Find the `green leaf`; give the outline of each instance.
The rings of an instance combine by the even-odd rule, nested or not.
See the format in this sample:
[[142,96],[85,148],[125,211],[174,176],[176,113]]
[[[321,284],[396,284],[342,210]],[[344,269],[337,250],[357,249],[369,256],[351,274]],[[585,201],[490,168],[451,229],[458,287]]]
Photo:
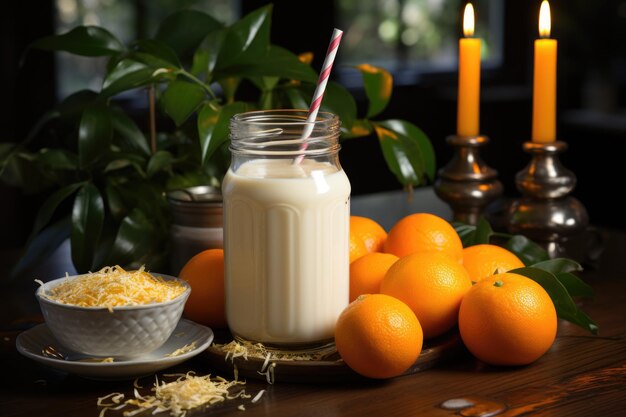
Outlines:
[[342,139],[353,139],[367,136],[371,135],[374,131],[373,127],[370,121],[366,119],[358,119],[354,120],[350,129],[348,129],[342,126]]
[[194,76],[199,76],[208,72],[209,68],[209,62],[210,56],[208,51],[202,49],[198,49],[195,53],[193,57],[192,64],[190,71]]
[[484,244],[488,244],[491,237],[494,233],[490,225],[486,219],[482,215],[479,219],[474,236],[474,241],[473,245]]
[[264,56],[256,57],[246,55],[240,58],[240,62],[235,63],[228,66],[219,66],[223,64],[218,59],[218,64],[213,75],[213,80],[218,80],[236,75],[243,77],[251,77],[260,76],[277,77],[314,83],[317,81],[317,75],[311,67],[301,62],[296,55],[278,46],[272,45]]
[[85,273],[92,267],[95,254],[95,249],[100,237],[102,230],[104,218],[104,205],[103,200],[98,190],[95,185],[89,183],[84,185],[77,195],[74,204],[72,215],[71,247],[72,259],[74,265],[79,273]]
[[116,185],[109,180],[105,188],[105,193],[107,206],[112,216],[116,219],[122,219],[127,212],[127,208],[119,191]]
[[523,275],[539,283],[547,292],[554,303],[558,317],[571,322],[589,331],[594,334],[598,334],[599,329],[596,323],[580,309],[575,304],[567,290],[554,274],[547,271],[531,267],[525,267],[512,270],[508,272]]
[[147,173],[149,177],[153,176],[157,173],[164,170],[170,170],[171,166],[174,161],[173,155],[169,152],[164,150],[160,150],[153,154],[148,163],[147,169]]
[[401,183],[405,185],[421,185],[426,183],[426,178],[434,178],[435,164],[434,152],[430,142],[423,132],[411,123],[401,120],[390,120],[382,122],[372,122],[380,143],[387,165]]
[[228,138],[229,126],[230,118],[236,114],[247,111],[247,104],[243,102],[236,102],[225,105],[220,109],[209,103],[205,104],[200,111],[198,117],[198,131],[200,140],[202,161],[206,162],[213,154]]
[[594,293],[592,287],[586,283],[579,277],[569,272],[560,272],[554,274],[567,290],[571,297],[593,297]]
[[151,67],[144,63],[135,61],[130,59],[122,59],[106,76],[104,80],[101,95],[106,98],[111,97],[121,92],[148,85],[152,83],[157,82],[161,79],[174,76],[171,70]]
[[200,185],[219,185],[214,183],[213,178],[204,173],[196,172],[185,172],[185,173],[173,176],[167,179],[166,185],[166,189],[169,190],[187,188]]
[[121,42],[105,29],[97,26],[79,26],[64,34],[45,37],[34,42],[30,47],[32,48],[56,51],[65,51],[73,54],[85,56],[110,56],[125,50]]
[[174,50],[164,42],[152,39],[148,39],[144,40],[138,40],[132,45],[139,51],[131,55],[147,65],[155,67],[171,67],[182,68],[182,65]]
[[35,237],[50,221],[54,213],[59,205],[73,194],[85,184],[83,183],[76,183],[63,187],[55,192],[43,203],[38,212],[29,239],[28,237],[28,242],[32,242]]
[[29,269],[49,259],[52,255],[66,239],[70,236],[71,226],[70,216],[67,216],[44,229],[30,241],[28,242],[24,253],[16,264],[12,269],[9,275],[10,280],[18,278],[25,274]]
[[61,119],[70,123],[79,123],[80,117],[82,117],[83,110],[88,106],[94,103],[98,100],[98,94],[90,90],[81,90],[72,94],[63,100],[56,108],[56,109],[60,114]]
[[167,17],[160,25],[157,31],[155,38],[160,41],[165,43],[176,52],[179,56],[183,56],[185,53],[198,47],[201,41],[210,33],[223,27],[221,23],[208,14],[193,10],[181,10]]
[[527,266],[535,264],[539,262],[548,260],[549,258],[548,253],[539,245],[522,235],[515,235],[504,244],[504,248],[512,252]]
[[89,164],[99,158],[100,155],[108,150],[110,145],[112,134],[112,127],[110,111],[107,105],[101,102],[96,103],[86,107],[81,118],[79,128],[78,149],[80,165],[84,168]]
[[270,30],[272,5],[267,5],[252,12],[242,18],[231,26],[229,28],[218,57],[216,68],[222,68],[237,64],[243,61],[248,62],[265,57],[267,55],[270,45]]
[[178,126],[185,122],[190,115],[196,110],[203,100],[205,95],[203,89],[196,84],[177,79],[169,84],[161,98],[161,102],[164,110]]
[[363,81],[366,94],[369,100],[369,105],[366,118],[370,118],[378,114],[384,110],[388,104],[393,90],[393,79],[390,73],[385,70],[385,69],[367,64],[363,64],[356,67],[356,69],[360,71],[363,77]]
[[140,209],[134,208],[121,222],[111,250],[105,263],[108,265],[126,265],[143,258],[155,248],[159,241],[158,236],[155,230],[155,226]]
[[37,155],[37,160],[41,162],[42,165],[53,170],[66,170],[73,171],[78,169],[78,157],[73,153],[63,149],[56,149],[42,148]]
[[235,77],[230,77],[222,79],[218,82],[221,87],[223,91],[224,96],[226,99],[226,103],[230,103],[234,102],[236,92],[242,80],[241,78]]
[[291,108],[297,109],[308,110],[310,104],[306,99],[310,100],[311,94],[307,94],[299,88],[292,87],[284,90],[284,92],[290,104]]
[[556,274],[564,272],[571,272],[582,271],[583,269],[581,265],[573,260],[565,258],[556,258],[532,264],[532,267],[540,269]]
[[107,162],[103,172],[108,173],[112,171],[123,169],[127,167],[133,167],[138,174],[142,177],[146,177],[146,174],[143,168],[147,160],[144,156],[126,152],[109,152],[104,157]]
[[220,30],[216,30],[208,34],[204,39],[194,55],[192,69],[193,74],[195,70],[199,74],[206,73],[208,80],[212,74],[211,74],[216,66],[219,53],[228,31],[227,29],[222,29]]
[[116,107],[111,107],[111,116],[112,128],[117,135],[115,137],[116,141],[120,146],[122,150],[133,152],[146,156],[149,156],[151,152],[146,138],[144,134],[130,117],[128,117],[124,111]]
[[452,225],[454,227],[462,242],[463,247],[465,248],[473,245],[475,241],[476,226],[463,223],[459,222],[453,222]]
[[321,106],[321,110],[335,114],[340,118],[342,126],[347,129],[351,129],[356,118],[357,110],[356,102],[351,94],[344,87],[337,83],[331,81],[327,85],[326,91]]

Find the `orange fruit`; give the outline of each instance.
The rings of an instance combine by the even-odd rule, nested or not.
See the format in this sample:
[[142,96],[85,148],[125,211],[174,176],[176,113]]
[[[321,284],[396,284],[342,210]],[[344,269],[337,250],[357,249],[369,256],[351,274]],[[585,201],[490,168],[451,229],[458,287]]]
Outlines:
[[350,216],[350,234],[354,235],[363,241],[369,253],[376,252],[382,252],[385,239],[386,241],[387,233],[376,221],[366,217],[354,216]]
[[372,378],[390,378],[401,374],[407,370],[418,358],[422,348],[423,336],[419,321],[409,307],[400,301],[390,296],[378,294],[360,296],[345,308],[338,319],[335,330],[335,341],[337,350],[347,365],[359,374]]
[[468,272],[472,281],[477,282],[496,273],[501,273],[526,266],[516,255],[504,248],[490,244],[481,244],[468,247],[463,250],[463,265]]
[[368,253],[367,247],[363,241],[356,235],[350,234],[349,245],[349,262],[351,263],[362,256]]
[[459,314],[459,329],[463,342],[473,355],[484,362],[495,365],[524,365],[535,361],[547,351],[555,340],[557,328],[557,316],[553,302],[545,290],[536,282],[526,277],[512,273],[503,273],[489,277],[475,284],[468,292],[462,302]]
[[468,273],[456,259],[444,253],[438,252],[418,252],[400,259],[390,267],[381,284],[380,292],[395,297],[404,302],[411,308],[420,322],[426,339],[438,336],[451,329],[457,322],[459,307],[463,297],[472,285]]
[[437,216],[426,213],[417,213],[405,217],[399,221],[393,226],[388,235],[384,245],[384,252],[396,254],[396,256],[403,257],[418,252],[427,252],[438,251],[447,253],[460,261],[462,260],[462,253],[463,249],[461,240],[452,226],[445,220]]
[[350,302],[354,301],[359,295],[366,294],[372,294],[379,293],[380,289],[380,284],[386,273],[393,263],[399,259],[396,255],[376,252],[374,253],[369,253],[357,259],[350,264]]
[[180,272],[179,277],[188,282],[192,290],[184,308],[184,315],[194,321],[215,328],[223,328],[227,327],[225,316],[224,269],[224,253],[222,249],[210,249],[197,254],[188,261]]

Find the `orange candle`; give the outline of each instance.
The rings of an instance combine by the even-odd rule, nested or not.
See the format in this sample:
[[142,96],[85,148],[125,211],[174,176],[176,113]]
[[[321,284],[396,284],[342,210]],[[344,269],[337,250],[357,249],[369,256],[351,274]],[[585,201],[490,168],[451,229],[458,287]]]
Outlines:
[[557,40],[549,39],[551,27],[550,9],[548,1],[544,0],[541,5],[539,21],[539,32],[541,39],[535,40],[533,100],[533,108],[532,141],[542,143],[554,142],[556,138],[556,76],[557,54]]
[[474,33],[474,10],[472,4],[468,3],[465,8],[463,23],[463,28],[465,37],[459,40],[459,71],[458,94],[457,129],[457,135],[462,137],[477,136],[479,133],[479,113],[480,91],[480,63],[481,41],[480,39],[472,37]]

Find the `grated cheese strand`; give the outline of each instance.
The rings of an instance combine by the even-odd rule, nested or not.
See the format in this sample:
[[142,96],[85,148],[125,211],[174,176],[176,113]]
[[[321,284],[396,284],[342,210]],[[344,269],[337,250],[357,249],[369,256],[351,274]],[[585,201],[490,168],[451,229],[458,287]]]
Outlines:
[[[120,266],[111,267],[107,266],[97,272],[87,274],[81,277],[65,281],[42,295],[51,300],[66,304],[84,307],[105,307],[112,312],[114,307],[140,305],[169,301],[181,295],[185,290],[185,286],[177,281],[167,281],[160,277],[155,276],[146,271],[143,266],[137,271],[126,271]],[[42,281],[34,280],[42,285]]]
[[168,411],[172,417],[184,417],[189,410],[202,406],[209,406],[227,400],[242,398],[250,398],[243,389],[233,394],[228,391],[237,385],[245,385],[245,382],[237,381],[229,381],[221,377],[213,378],[209,375],[203,376],[197,376],[191,371],[186,374],[178,374],[176,379],[171,382],[159,381],[155,375],[156,380],[152,389],[153,395],[143,395],[134,387],[134,397],[121,403],[125,395],[118,393],[113,393],[98,399],[98,406],[104,407],[99,414],[102,417],[107,410],[119,409],[119,405],[136,407],[123,412],[124,417],[131,417],[151,409],[153,414]]
[[196,347],[197,341],[193,341],[192,343],[184,345],[184,346],[168,354],[163,355],[166,357],[173,357],[181,355],[192,351],[196,349]]

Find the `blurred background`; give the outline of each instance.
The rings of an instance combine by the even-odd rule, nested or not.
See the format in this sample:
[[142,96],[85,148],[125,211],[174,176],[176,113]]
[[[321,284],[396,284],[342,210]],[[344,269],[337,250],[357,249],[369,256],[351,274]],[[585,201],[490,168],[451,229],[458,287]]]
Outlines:
[[[445,137],[456,131],[457,40],[461,34],[462,0],[335,0],[300,1],[278,0],[274,2],[272,41],[296,53],[312,51],[315,57],[313,67],[319,71],[333,26],[346,31],[333,72],[333,78],[350,89],[358,99],[364,99],[359,72],[351,68],[362,62],[382,66],[393,74],[395,84],[391,103],[380,118],[404,118],[416,124],[432,139],[439,169],[451,158],[451,151],[445,144]],[[561,161],[579,177],[574,195],[586,205],[593,224],[626,229],[626,219],[618,203],[621,180],[626,179],[619,166],[623,162],[626,137],[626,0],[552,0],[552,37],[558,39],[558,138],[571,145]],[[125,41],[152,34],[163,17],[182,8],[202,9],[228,24],[270,1],[256,0],[25,0],[4,3],[1,21],[3,99],[0,133],[0,142],[19,142],[44,112],[72,92],[84,88],[99,90],[102,81],[103,61],[37,51],[29,54],[22,67],[18,64],[27,46],[34,40],[53,33],[63,33],[77,25],[101,25]],[[477,16],[477,35],[483,38],[481,108],[481,132],[491,138],[491,144],[482,151],[486,163],[498,170],[508,198],[518,196],[513,177],[530,159],[522,152],[522,143],[530,139],[533,50],[540,0],[478,0],[474,2]],[[375,137],[344,142],[340,160],[350,178],[354,195],[401,188],[386,167]],[[0,248],[17,248],[24,245],[42,197],[27,195],[18,190],[0,185]],[[124,96],[124,105],[145,113],[147,105],[144,94]]]

